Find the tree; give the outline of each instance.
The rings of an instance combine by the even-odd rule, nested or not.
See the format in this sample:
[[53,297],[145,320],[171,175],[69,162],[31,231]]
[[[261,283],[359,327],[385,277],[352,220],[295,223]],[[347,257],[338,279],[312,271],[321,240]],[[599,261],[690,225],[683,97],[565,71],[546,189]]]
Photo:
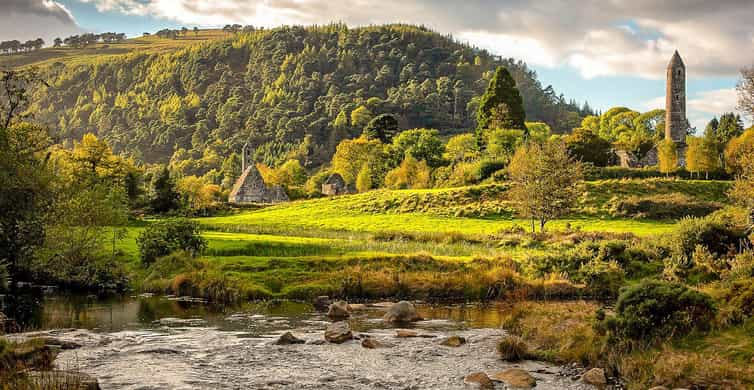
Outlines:
[[497,128],[499,129],[489,130],[485,132],[486,155],[495,161],[499,161],[504,163],[508,163],[518,148],[524,143],[525,137],[525,132],[521,130],[511,129],[507,129]]
[[180,196],[176,191],[174,183],[171,177],[168,168],[164,167],[154,182],[153,187],[154,194],[150,204],[152,210],[157,213],[163,213],[178,209],[180,206],[179,202]]
[[347,183],[351,184],[355,183],[358,175],[365,165],[368,166],[372,183],[381,183],[388,169],[388,164],[390,160],[383,144],[378,140],[370,140],[362,136],[362,137],[342,141],[337,147],[331,163],[333,172],[339,173]]
[[525,112],[523,106],[523,101],[515,82],[509,72],[505,67],[498,67],[495,74],[490,82],[486,91],[480,100],[477,115],[477,136],[480,141],[482,140],[482,131],[495,127],[521,130],[526,131],[525,120]]
[[600,137],[591,130],[583,127],[574,129],[572,133],[564,138],[570,154],[575,158],[585,163],[590,163],[596,166],[601,167],[607,166],[610,162],[612,158],[612,146],[610,142]]
[[437,167],[442,164],[443,144],[439,137],[438,131],[433,129],[412,129],[401,132],[398,136],[393,139],[393,144],[394,156],[398,159],[404,159],[409,156],[424,162],[431,167]]
[[305,169],[303,168],[298,160],[288,160],[274,171],[274,184],[277,184],[287,188],[295,187],[299,187],[305,184],[307,177]]
[[140,255],[141,262],[144,267],[149,266],[157,259],[168,255],[176,251],[184,251],[190,255],[195,256],[201,253],[207,246],[207,242],[201,235],[201,227],[198,222],[181,218],[176,219],[168,219],[152,223],[141,233],[137,239]]
[[704,136],[707,142],[715,148],[719,161],[725,163],[724,154],[726,146],[731,140],[741,135],[744,130],[742,121],[739,115],[734,113],[726,113],[721,116],[719,121],[715,118],[709,123],[705,129]]
[[196,37],[197,35],[198,37],[199,32],[199,28],[195,26],[193,29],[193,31]]
[[687,147],[686,152],[686,169],[693,174],[698,174],[705,171],[707,179],[709,171],[717,168],[719,159],[715,148],[706,138],[698,137],[688,136],[686,140]]
[[369,109],[364,106],[360,106],[351,112],[351,122],[352,126],[358,129],[363,129],[370,122],[373,117],[372,113]]
[[62,46],[63,42],[64,41],[60,38],[58,37],[54,39],[53,47],[57,48]]
[[478,144],[475,139],[474,135],[470,133],[466,133],[455,136],[449,139],[445,147],[445,153],[443,154],[443,158],[452,162],[471,161],[477,159],[479,156],[479,149]]
[[373,139],[377,139],[386,144],[391,142],[393,138],[398,132],[398,122],[393,115],[386,114],[382,114],[370,120],[363,130],[363,134],[368,138]]
[[741,72],[741,78],[737,85],[738,97],[738,108],[742,111],[746,113],[752,118],[754,118],[754,66],[745,68]]
[[431,184],[431,169],[425,161],[419,161],[411,155],[407,155],[405,159],[401,162],[400,166],[388,172],[385,178],[385,187],[393,189],[416,189],[429,188]]
[[658,154],[659,166],[660,172],[665,173],[668,177],[670,173],[674,173],[678,168],[678,160],[677,147],[675,143],[671,140],[663,140],[658,146]]
[[52,183],[53,177],[47,163],[45,152],[50,143],[46,129],[26,123],[17,123],[8,128],[0,127],[0,264],[7,265],[12,291],[16,287],[23,261],[32,259],[36,250],[42,246],[45,240],[47,215],[53,204]]
[[525,125],[530,139],[536,140],[541,142],[547,140],[551,136],[552,132],[550,126],[545,123],[541,122],[526,122]]
[[743,134],[738,137],[734,138],[729,142],[724,151],[725,167],[727,171],[736,174],[741,174],[743,167],[743,158],[747,155],[754,154],[754,128],[748,128]]
[[30,100],[30,96],[27,91],[37,85],[42,85],[47,86],[47,83],[38,76],[36,70],[32,68],[28,68],[23,70],[0,70],[0,115],[0,128],[8,129],[15,119],[25,120],[29,118],[30,114],[26,113]]
[[514,155],[508,167],[511,182],[510,199],[517,203],[521,214],[532,219],[532,232],[535,228],[534,220],[539,220],[540,230],[544,232],[545,224],[550,220],[567,214],[574,207],[579,195],[578,186],[583,181],[582,164],[570,156],[564,142],[557,140],[549,140],[543,143],[530,142],[519,148]]
[[738,204],[748,209],[749,211],[749,217],[750,231],[754,226],[754,153],[749,153],[742,155],[739,161],[740,167],[740,173],[736,176],[736,180],[730,195]]
[[373,182],[372,178],[373,174],[368,164],[364,164],[359,171],[357,176],[355,185],[358,192],[367,192],[373,188]]
[[221,191],[220,186],[209,183],[203,178],[195,176],[186,176],[177,181],[176,187],[178,192],[182,195],[190,209],[204,212],[218,202]]

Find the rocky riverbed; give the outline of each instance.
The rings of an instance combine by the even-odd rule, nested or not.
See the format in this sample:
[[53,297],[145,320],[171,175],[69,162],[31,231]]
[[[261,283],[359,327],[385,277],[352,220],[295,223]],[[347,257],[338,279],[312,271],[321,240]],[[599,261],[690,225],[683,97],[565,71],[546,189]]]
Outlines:
[[[469,374],[483,372],[493,379],[491,388],[502,389],[511,388],[504,382],[494,380],[495,374],[510,368],[521,368],[534,378],[537,389],[588,389],[592,387],[581,382],[570,373],[563,375],[560,367],[538,362],[505,363],[496,356],[496,344],[505,333],[498,328],[470,327],[460,321],[435,317],[408,325],[409,329],[387,324],[381,318],[385,307],[365,307],[353,313],[347,321],[352,324],[354,339],[338,344],[324,342],[324,331],[331,322],[325,314],[313,311],[294,319],[286,316],[239,312],[227,314],[223,321],[236,324],[232,329],[208,323],[202,318],[160,318],[149,325],[114,331],[71,329],[48,330],[24,335],[53,337],[65,342],[74,342],[81,347],[61,351],[55,363],[61,369],[80,371],[97,378],[103,389],[436,389],[460,389],[477,387],[469,380],[464,380]],[[287,332],[305,342],[283,345],[277,343],[279,336]],[[446,342],[451,336],[459,336],[452,342]]]

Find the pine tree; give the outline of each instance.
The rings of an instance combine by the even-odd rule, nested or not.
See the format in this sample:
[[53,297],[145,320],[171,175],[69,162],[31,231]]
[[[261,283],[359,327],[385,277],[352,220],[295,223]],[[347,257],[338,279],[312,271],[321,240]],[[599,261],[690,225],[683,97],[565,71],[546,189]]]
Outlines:
[[170,176],[169,170],[165,166],[155,181],[153,186],[154,196],[150,202],[152,210],[157,213],[162,213],[177,209],[180,207],[179,200],[180,196],[175,189],[175,184]]
[[392,142],[393,137],[398,133],[398,121],[392,115],[386,114],[382,114],[370,120],[363,130],[363,134],[369,139],[378,139],[385,144]]
[[498,67],[494,76],[488,86],[487,90],[480,100],[477,115],[477,136],[481,143],[482,138],[481,133],[492,126],[510,129],[516,129],[526,131],[525,120],[525,114],[522,98],[511,75],[505,67]]

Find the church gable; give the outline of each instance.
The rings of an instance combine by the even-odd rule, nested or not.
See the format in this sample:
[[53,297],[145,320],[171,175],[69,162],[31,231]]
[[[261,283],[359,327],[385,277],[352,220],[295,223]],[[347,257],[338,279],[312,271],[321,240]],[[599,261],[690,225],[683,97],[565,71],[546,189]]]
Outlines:
[[267,186],[255,165],[251,164],[242,174],[235,183],[229,197],[229,202],[237,204],[261,203],[265,204],[272,203],[278,203],[290,200],[281,186]]

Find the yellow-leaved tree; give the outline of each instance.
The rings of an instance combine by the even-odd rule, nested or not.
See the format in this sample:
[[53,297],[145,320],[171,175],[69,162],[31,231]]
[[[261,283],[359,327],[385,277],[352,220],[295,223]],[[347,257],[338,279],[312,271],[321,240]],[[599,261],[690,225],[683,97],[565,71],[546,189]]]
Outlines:
[[665,173],[667,177],[671,173],[677,172],[678,167],[678,162],[677,147],[675,143],[671,140],[663,140],[658,146],[658,154],[659,166],[660,172]]
[[431,170],[424,160],[418,161],[409,154],[402,162],[400,166],[388,172],[385,178],[385,187],[393,189],[416,189],[429,188],[431,181]]

